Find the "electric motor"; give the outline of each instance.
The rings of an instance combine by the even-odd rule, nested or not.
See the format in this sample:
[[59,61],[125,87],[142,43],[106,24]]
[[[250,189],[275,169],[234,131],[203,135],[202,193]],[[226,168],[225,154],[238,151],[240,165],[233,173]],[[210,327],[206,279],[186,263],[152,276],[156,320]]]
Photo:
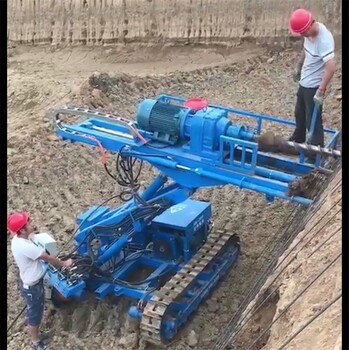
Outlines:
[[137,113],[137,122],[140,128],[146,131],[154,132],[153,139],[154,139],[172,144],[176,144],[180,136],[181,120],[185,118],[191,110],[188,108],[155,100],[145,99],[139,106]]

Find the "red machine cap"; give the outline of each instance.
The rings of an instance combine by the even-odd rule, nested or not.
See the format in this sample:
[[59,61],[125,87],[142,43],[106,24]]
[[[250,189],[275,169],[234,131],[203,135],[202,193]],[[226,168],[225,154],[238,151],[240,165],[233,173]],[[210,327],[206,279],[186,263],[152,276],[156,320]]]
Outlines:
[[187,100],[186,100],[184,104],[183,105],[188,108],[192,109],[196,111],[200,110],[204,108],[208,107],[208,101],[202,98],[191,98]]
[[25,212],[17,212],[17,213],[10,214],[7,220],[7,226],[9,230],[12,234],[17,234],[19,230],[23,228],[27,223],[29,218],[28,214]]
[[307,31],[310,27],[314,20],[312,13],[304,9],[296,9],[292,14],[290,18],[290,29],[293,34],[301,34]]

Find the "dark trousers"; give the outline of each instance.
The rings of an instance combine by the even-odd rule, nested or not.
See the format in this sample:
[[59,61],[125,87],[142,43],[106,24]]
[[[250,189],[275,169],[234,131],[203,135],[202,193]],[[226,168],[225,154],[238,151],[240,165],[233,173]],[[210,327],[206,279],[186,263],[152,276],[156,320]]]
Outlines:
[[28,287],[24,287],[23,283],[20,279],[20,287],[21,293],[25,301],[27,307],[26,309],[26,313],[27,325],[35,327],[40,325],[43,317],[45,300],[45,293],[43,279],[41,279],[38,283],[33,286]]
[[[298,143],[304,143],[306,140],[306,132],[310,130],[311,121],[315,104],[313,98],[318,88],[307,88],[300,86],[297,93],[297,100],[295,110],[295,114],[296,128],[291,138],[293,140]],[[322,108],[320,105],[318,108],[318,113],[314,130],[312,137],[309,144],[324,146],[324,135],[322,119]]]

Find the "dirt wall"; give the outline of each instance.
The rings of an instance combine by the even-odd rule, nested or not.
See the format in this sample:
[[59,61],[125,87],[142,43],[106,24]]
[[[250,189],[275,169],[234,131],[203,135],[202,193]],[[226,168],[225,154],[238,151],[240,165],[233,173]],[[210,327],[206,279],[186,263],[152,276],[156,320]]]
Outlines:
[[292,350],[306,349],[311,350],[336,350],[340,348],[342,331],[341,320],[341,298],[326,309],[342,292],[342,264],[339,255],[342,250],[341,238],[342,216],[342,171],[340,167],[317,202],[309,210],[307,214],[309,218],[303,228],[278,260],[275,270],[261,289],[255,299],[245,311],[244,316],[241,320],[241,338],[234,342],[242,345],[235,349],[268,350],[283,349],[283,345],[290,340],[285,349]]
[[262,40],[275,37],[284,38],[289,36],[288,19],[290,13],[295,7],[302,6],[311,9],[315,14],[318,20],[325,22],[335,35],[341,33],[341,15],[342,9],[340,0],[329,1],[325,0],[166,0],[14,0],[8,3],[8,38],[10,42],[21,43],[48,43],[105,44],[132,41],[154,42],[165,41],[194,42],[201,43],[224,42],[234,43],[242,38],[258,38]]

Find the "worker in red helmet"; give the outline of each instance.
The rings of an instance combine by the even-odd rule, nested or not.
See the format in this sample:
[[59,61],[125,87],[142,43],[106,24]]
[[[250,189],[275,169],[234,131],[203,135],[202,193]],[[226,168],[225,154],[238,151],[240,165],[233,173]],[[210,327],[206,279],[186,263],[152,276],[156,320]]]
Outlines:
[[[326,92],[335,70],[334,53],[335,46],[333,37],[331,33],[324,24],[315,21],[312,13],[304,9],[297,9],[292,14],[290,18],[290,29],[293,34],[300,35],[304,38],[302,54],[297,64],[293,77],[295,82],[299,83],[295,113],[296,128],[289,140],[301,143],[307,142],[314,145],[324,146],[324,135],[322,119],[322,107]],[[314,132],[310,139],[305,132],[310,129],[312,115],[315,102],[318,110]]]
[[44,270],[41,259],[57,267],[69,267],[72,263],[71,259],[63,261],[56,257],[50,256],[47,252],[36,245],[29,239],[29,235],[34,232],[34,227],[27,213],[23,212],[17,212],[8,216],[7,223],[8,229],[13,236],[11,244],[11,248],[14,259],[19,269],[20,279],[20,290],[26,304],[26,315],[28,328],[28,332],[31,338],[33,349],[40,350],[48,349],[44,342],[48,337],[48,333],[39,331],[42,320],[44,309],[45,296],[43,280]]

